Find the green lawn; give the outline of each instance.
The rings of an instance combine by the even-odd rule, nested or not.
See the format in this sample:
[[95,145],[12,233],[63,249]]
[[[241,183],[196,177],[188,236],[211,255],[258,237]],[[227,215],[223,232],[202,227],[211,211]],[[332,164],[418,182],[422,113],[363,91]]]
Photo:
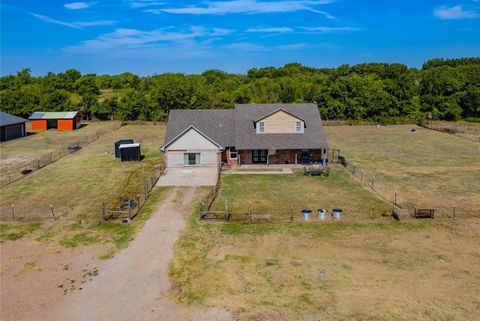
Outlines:
[[[364,178],[367,182],[375,174],[375,188],[389,199],[393,198],[394,192],[398,191],[399,204],[421,207],[480,207],[480,143],[457,136],[425,129],[412,125],[400,125],[398,126],[383,126],[379,128],[375,126],[338,126],[324,127],[329,141],[330,148],[339,148],[342,155],[346,156],[350,164],[356,164],[364,173]],[[411,133],[412,128],[417,130]]]
[[[96,220],[100,218],[100,205],[103,201],[107,201],[126,195],[134,195],[143,190],[144,179],[156,164],[160,164],[162,157],[159,148],[164,138],[165,124],[158,125],[128,125],[106,135],[77,152],[67,156],[41,169],[22,179],[2,188],[0,202],[2,217],[10,217],[11,209],[10,204],[14,204],[17,217],[46,217],[50,215],[50,203],[57,214],[67,211],[71,215],[89,220]],[[114,157],[114,141],[131,138],[140,143],[145,159],[140,162],[127,162],[123,163]]]
[[272,175],[268,174],[256,175],[225,175],[221,177],[222,181],[221,191],[211,209],[220,210],[225,209],[225,201],[227,201],[228,207],[233,213],[244,214],[251,210],[255,213],[291,213],[293,207],[293,212],[298,214],[300,210],[304,208],[315,210],[326,207],[329,211],[333,208],[342,208],[348,216],[354,215],[358,218],[366,218],[371,214],[373,206],[377,215],[391,211],[391,206],[381,200],[367,189],[351,179],[341,168],[332,169],[329,177],[312,177],[301,174],[289,175]]

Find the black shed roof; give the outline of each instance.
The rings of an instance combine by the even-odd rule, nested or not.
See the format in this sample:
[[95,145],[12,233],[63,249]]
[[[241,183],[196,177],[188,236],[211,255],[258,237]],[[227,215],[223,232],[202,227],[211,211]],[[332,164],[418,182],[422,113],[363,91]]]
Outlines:
[[6,113],[7,112],[0,111],[0,127],[7,126],[11,125],[24,123],[28,122],[28,120],[17,116]]

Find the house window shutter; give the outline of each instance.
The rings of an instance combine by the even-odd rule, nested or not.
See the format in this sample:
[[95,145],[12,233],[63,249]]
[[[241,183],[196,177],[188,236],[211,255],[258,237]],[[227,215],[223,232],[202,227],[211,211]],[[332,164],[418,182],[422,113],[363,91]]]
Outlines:
[[195,156],[195,161],[196,165],[200,165],[201,155],[200,153],[196,153]]
[[188,153],[184,153],[184,165],[189,165],[189,162]]

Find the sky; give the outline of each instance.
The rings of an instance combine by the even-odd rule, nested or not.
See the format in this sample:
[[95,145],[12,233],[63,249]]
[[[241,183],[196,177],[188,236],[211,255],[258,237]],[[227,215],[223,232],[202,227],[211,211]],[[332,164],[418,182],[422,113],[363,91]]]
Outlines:
[[1,0],[0,71],[1,75],[12,74],[25,67],[30,67],[33,75],[42,75],[48,72],[61,72],[73,67],[83,73],[116,74],[128,71],[141,75],[169,72],[200,73],[209,69],[219,69],[240,74],[253,67],[280,66],[290,62],[297,62],[314,67],[329,67],[367,62],[397,62],[420,68],[424,61],[437,57],[455,58],[480,55],[480,0],[439,1],[427,0],[375,0],[371,1],[337,0],[220,0],[194,1],[134,0],[78,1],[44,0]]

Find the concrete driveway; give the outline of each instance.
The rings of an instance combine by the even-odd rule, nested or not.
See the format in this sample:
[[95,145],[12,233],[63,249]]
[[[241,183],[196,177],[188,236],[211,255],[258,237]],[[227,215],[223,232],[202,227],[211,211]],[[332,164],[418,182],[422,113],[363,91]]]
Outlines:
[[215,186],[217,179],[217,168],[213,167],[188,167],[184,168],[168,168],[165,174],[161,176],[157,183],[157,186]]

